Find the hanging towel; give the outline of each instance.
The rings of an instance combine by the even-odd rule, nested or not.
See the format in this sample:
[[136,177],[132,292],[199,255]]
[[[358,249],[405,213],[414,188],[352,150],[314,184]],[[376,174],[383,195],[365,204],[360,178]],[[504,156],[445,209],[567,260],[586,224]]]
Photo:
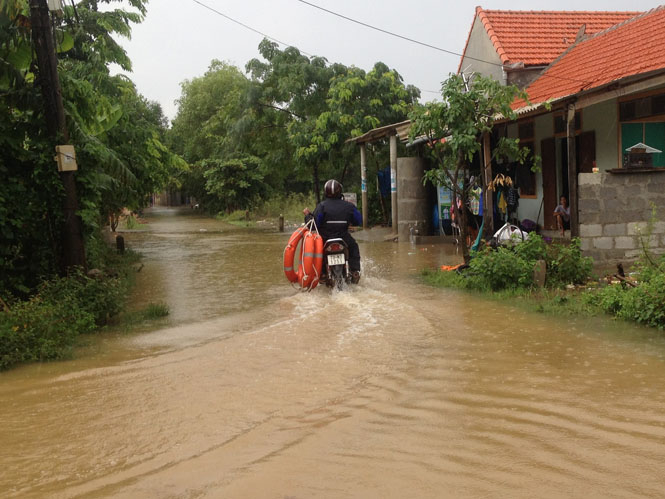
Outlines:
[[506,198],[503,192],[499,192],[498,197],[498,203],[497,201],[498,209],[503,216],[506,212],[507,208],[507,203]]
[[479,215],[480,209],[480,202],[482,191],[483,190],[479,187],[472,189],[470,199],[470,208],[473,215]]

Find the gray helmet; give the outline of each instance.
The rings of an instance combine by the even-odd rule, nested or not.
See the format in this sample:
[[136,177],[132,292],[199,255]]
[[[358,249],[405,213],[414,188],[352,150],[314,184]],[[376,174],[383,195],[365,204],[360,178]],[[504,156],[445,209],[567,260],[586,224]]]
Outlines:
[[324,188],[325,196],[328,198],[341,198],[342,196],[343,187],[341,183],[333,179],[329,179],[325,184]]

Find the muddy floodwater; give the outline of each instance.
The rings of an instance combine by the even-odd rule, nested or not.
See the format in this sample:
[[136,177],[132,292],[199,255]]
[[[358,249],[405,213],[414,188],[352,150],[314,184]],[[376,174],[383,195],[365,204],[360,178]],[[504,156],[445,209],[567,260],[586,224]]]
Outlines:
[[110,332],[94,339],[70,361],[26,366],[0,374],[0,497],[241,498],[527,498],[572,497],[597,498],[656,498],[665,496],[665,342],[663,333],[608,320],[559,318],[522,311],[511,301],[489,301],[457,292],[426,287],[418,279],[419,268],[457,262],[453,248],[385,242],[370,231],[359,236],[364,268],[360,285],[342,293],[321,289],[304,295],[290,288],[281,270],[282,251],[289,234],[238,228],[194,214],[163,209],[146,215],[151,231],[126,234],[127,245],[145,255],[130,306],[140,308],[151,302],[167,302],[172,314],[149,330],[130,333]]

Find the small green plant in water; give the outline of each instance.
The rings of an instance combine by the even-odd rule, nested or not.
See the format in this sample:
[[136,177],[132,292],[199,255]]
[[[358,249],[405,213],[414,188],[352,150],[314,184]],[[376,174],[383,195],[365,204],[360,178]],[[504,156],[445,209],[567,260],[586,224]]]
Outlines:
[[144,320],[153,320],[164,317],[169,315],[170,311],[169,306],[164,303],[150,303],[142,312],[142,316]]
[[145,224],[141,224],[136,217],[132,214],[131,214],[129,215],[128,215],[125,221],[125,225],[127,230],[136,230],[145,227]]

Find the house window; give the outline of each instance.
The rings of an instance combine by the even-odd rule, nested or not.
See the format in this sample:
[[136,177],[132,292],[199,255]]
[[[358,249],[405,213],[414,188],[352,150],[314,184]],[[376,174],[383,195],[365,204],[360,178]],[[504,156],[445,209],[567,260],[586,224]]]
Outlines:
[[533,139],[528,141],[520,141],[520,146],[529,149],[529,153],[523,164],[518,164],[515,175],[515,180],[520,191],[520,196],[524,198],[536,198],[536,177],[535,172],[531,170],[534,163],[534,143]]
[[651,154],[652,167],[665,167],[665,91],[660,90],[655,93],[630,98],[619,102],[620,136],[620,158],[624,164],[628,159],[626,149],[638,143],[642,143],[664,152]]
[[[555,136],[562,136],[567,134],[567,123],[566,116],[565,112],[560,112],[553,115],[554,123],[554,132]],[[575,129],[576,133],[580,132],[582,128],[582,116],[581,111],[576,111],[575,116]]]
[[534,122],[530,120],[528,121],[518,122],[518,135],[520,139],[533,139],[534,135]]
[[647,118],[661,114],[665,114],[665,92],[658,94],[624,101],[619,104],[619,113],[620,121],[631,121],[643,118]]
[[[625,160],[627,157],[626,149],[638,143],[642,143],[662,151],[665,151],[665,121],[663,122],[634,122],[621,124],[621,157]],[[652,163],[652,167],[665,167],[665,152],[662,153],[656,153],[651,155]]]
[[520,196],[524,198],[536,198],[536,178],[535,173],[531,169],[534,161],[534,144],[535,126],[533,120],[525,120],[518,122],[518,134],[520,141],[520,146],[529,149],[529,154],[523,164],[517,164],[514,179],[520,191]]

